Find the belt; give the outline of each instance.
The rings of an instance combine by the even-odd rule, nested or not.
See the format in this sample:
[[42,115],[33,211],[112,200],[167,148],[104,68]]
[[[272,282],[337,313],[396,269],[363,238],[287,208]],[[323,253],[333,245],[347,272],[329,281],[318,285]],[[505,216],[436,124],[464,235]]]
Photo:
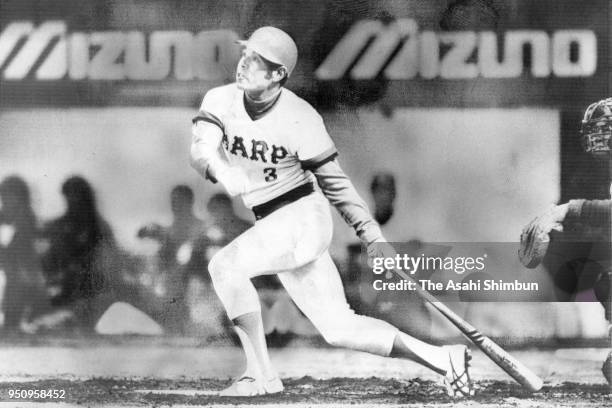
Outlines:
[[298,200],[314,192],[314,187],[312,182],[310,182],[299,186],[267,202],[253,207],[252,210],[257,220],[264,218],[282,207]]

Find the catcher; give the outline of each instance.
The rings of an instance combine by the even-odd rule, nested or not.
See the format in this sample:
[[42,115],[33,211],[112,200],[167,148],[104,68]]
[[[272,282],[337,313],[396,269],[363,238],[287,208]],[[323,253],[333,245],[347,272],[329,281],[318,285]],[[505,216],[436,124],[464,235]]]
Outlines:
[[[551,208],[530,222],[522,231],[519,258],[525,267],[534,268],[539,265],[550,250],[551,236],[555,237],[556,231],[560,232],[567,231],[574,237],[574,245],[580,246],[585,239],[607,243],[606,253],[609,259],[612,204],[612,200],[591,200],[577,199]],[[612,131],[612,97],[592,104],[587,108],[581,124],[581,137],[585,151],[596,158],[609,160]],[[611,322],[610,269],[599,272],[594,286],[596,298],[604,307],[606,319]],[[609,384],[612,385],[612,350],[604,362],[602,369],[604,375]],[[578,259],[571,262],[581,261]]]

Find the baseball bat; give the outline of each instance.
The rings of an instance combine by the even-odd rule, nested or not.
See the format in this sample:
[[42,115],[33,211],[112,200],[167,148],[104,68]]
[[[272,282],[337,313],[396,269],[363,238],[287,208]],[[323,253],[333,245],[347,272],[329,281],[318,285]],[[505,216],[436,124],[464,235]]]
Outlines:
[[535,392],[541,389],[544,381],[523,364],[517,360],[488,337],[484,335],[473,326],[458,315],[427,291],[421,288],[419,284],[401,270],[394,269],[395,273],[405,280],[415,282],[416,291],[419,296],[434,307],[454,325],[471,341],[477,346],[496,364],[524,387],[532,392]]

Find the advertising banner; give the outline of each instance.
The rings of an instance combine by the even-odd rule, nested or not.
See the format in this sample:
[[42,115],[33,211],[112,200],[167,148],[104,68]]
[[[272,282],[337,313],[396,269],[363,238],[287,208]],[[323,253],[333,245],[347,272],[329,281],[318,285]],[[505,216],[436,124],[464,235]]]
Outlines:
[[[376,101],[392,106],[432,106],[477,107],[534,105],[567,107],[585,103],[607,91],[609,42],[607,4],[604,0],[591,1],[588,8],[575,1],[522,1],[499,5],[504,13],[477,2],[480,6],[468,10],[442,2],[409,1],[401,8],[393,2],[383,2],[378,6],[341,9],[337,2],[309,1],[292,8],[282,6],[282,2],[265,2],[265,6],[245,2],[242,18],[231,16],[231,3],[215,2],[214,14],[196,2],[182,2],[170,18],[152,11],[146,19],[137,13],[139,2],[102,6],[90,1],[79,7],[45,10],[45,6],[26,8],[7,5],[0,21],[0,104],[5,105],[100,105],[191,105],[196,95],[212,87],[232,81],[240,50],[235,41],[250,35],[250,27],[279,22],[296,39],[300,54],[298,69],[288,85],[322,104],[365,104]],[[97,19],[84,23],[81,17],[82,7],[97,12]],[[161,2],[158,7],[165,11],[171,2]],[[300,21],[299,13],[310,18]]]

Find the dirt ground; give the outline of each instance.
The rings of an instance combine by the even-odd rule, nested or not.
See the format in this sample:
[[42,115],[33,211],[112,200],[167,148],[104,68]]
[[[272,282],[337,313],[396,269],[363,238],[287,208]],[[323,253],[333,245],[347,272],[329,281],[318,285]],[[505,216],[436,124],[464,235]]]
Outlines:
[[[0,344],[0,406],[44,407],[59,406],[123,407],[132,406],[223,406],[338,407],[359,405],[378,407],[394,406],[423,407],[612,407],[612,396],[599,370],[607,350],[595,348],[584,349],[532,350],[511,351],[513,355],[526,364],[545,380],[545,386],[539,393],[531,394],[524,390],[480,352],[475,351],[472,372],[478,388],[476,397],[468,401],[453,401],[446,396],[436,375],[414,363],[396,359],[388,359],[357,352],[311,346],[294,346],[272,350],[272,358],[286,386],[284,394],[246,399],[231,399],[215,397],[213,392],[229,384],[232,376],[240,375],[243,361],[240,350],[234,347],[214,347],[194,344],[180,345],[88,341],[69,344]],[[51,390],[65,390],[65,399],[8,398],[12,390]]]

